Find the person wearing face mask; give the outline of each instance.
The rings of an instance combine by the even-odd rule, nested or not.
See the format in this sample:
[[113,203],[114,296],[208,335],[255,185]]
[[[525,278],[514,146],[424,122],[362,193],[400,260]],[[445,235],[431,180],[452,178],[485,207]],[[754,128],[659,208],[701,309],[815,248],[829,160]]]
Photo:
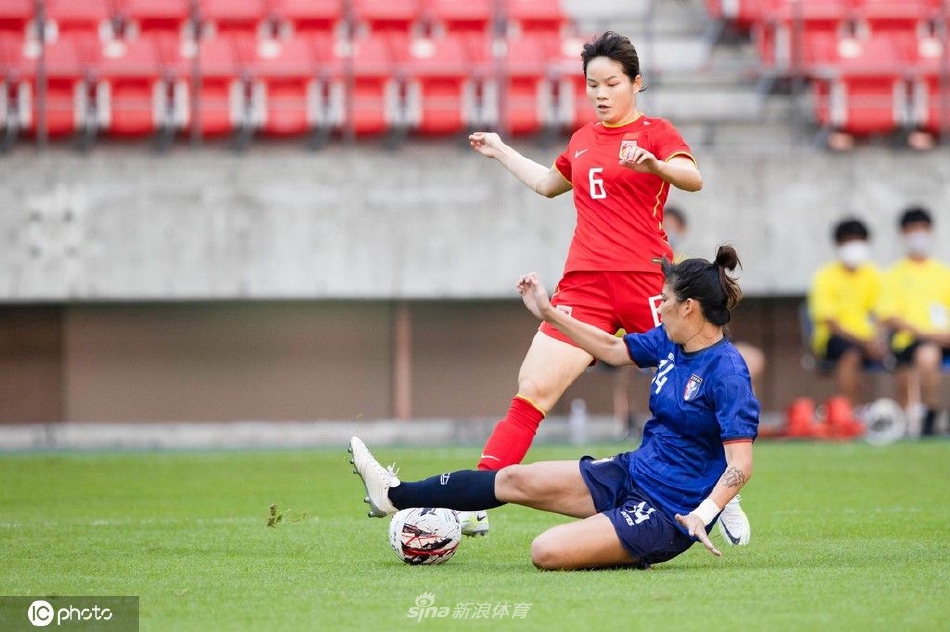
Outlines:
[[838,394],[852,404],[858,401],[861,369],[882,361],[888,350],[873,313],[881,292],[881,271],[870,261],[869,230],[860,219],[848,218],[836,224],[833,231],[836,259],[822,267],[815,275],[808,298],[809,315],[814,325],[812,347],[815,357],[833,363]]
[[934,434],[936,419],[940,409],[941,364],[950,360],[950,268],[930,256],[933,245],[933,222],[929,211],[921,207],[910,207],[902,213],[899,223],[906,256],[894,264],[885,274],[881,299],[878,312],[883,322],[894,331],[892,343],[898,369],[897,375],[901,404],[906,408],[908,403],[910,368],[919,373],[920,399],[925,409],[921,420],[921,435],[928,436]]

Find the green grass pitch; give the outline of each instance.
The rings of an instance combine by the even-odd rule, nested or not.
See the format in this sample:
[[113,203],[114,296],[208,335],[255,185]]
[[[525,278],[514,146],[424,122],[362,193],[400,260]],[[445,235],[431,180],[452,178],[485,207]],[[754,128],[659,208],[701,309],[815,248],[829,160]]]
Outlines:
[[[409,567],[396,559],[387,541],[388,520],[367,519],[360,480],[352,474],[343,445],[337,450],[278,452],[21,454],[0,456],[0,595],[139,595],[143,630],[284,629],[290,630],[495,628],[552,630],[571,629],[931,630],[948,628],[950,609],[950,441],[908,442],[880,449],[862,444],[760,443],[756,447],[755,473],[742,498],[754,530],[750,547],[724,547],[724,558],[715,559],[698,544],[678,558],[648,571],[538,572],[527,555],[532,537],[565,518],[513,506],[491,512],[492,533],[485,539],[464,540],[454,559],[438,567]],[[443,449],[374,449],[381,462],[397,461],[406,480],[473,465],[476,447]],[[449,609],[445,617],[412,618],[409,611],[423,593],[432,593],[433,607]],[[575,458],[583,451],[570,447],[538,447],[528,460]],[[606,445],[586,449],[594,455],[610,455],[630,446]],[[472,618],[480,605],[489,605],[494,620]],[[273,528],[266,525],[272,503],[283,517]],[[516,604],[522,604],[523,619],[513,617]]]

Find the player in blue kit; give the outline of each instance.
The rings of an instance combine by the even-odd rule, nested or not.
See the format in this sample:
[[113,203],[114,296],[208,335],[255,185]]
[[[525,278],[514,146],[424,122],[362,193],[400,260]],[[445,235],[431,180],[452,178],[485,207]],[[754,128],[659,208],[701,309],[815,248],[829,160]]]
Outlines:
[[401,482],[392,467],[383,469],[358,437],[351,438],[352,463],[365,484],[371,516],[381,517],[408,507],[432,506],[471,511],[490,509],[510,502],[583,519],[550,528],[535,539],[531,547],[532,562],[541,569],[573,569],[624,566],[646,567],[678,556],[697,540],[716,556],[722,555],[707,535],[721,509],[737,494],[752,474],[752,444],[757,434],[759,410],[745,362],[723,332],[742,293],[729,273],[739,264],[734,248],[722,246],[713,262],[691,258],[676,264],[663,260],[664,282],[660,312],[663,325],[648,331],[619,338],[578,320],[554,306],[536,274],[525,275],[517,286],[527,308],[540,319],[553,325],[595,357],[610,364],[656,367],[650,394],[651,419],[646,424],[640,449],[597,460],[586,456],[579,461],[552,461],[506,467],[496,472],[468,470],[446,473],[416,482]]

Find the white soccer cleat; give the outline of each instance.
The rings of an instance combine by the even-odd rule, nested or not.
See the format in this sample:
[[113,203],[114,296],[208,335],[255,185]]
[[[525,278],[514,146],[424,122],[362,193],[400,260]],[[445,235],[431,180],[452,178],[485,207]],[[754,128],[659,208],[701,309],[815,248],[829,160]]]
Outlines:
[[469,536],[484,536],[488,534],[489,530],[489,523],[486,511],[456,511],[460,523],[462,535]]
[[359,438],[354,436],[350,441],[349,452],[353,455],[350,461],[354,466],[354,472],[361,477],[367,494],[363,501],[370,505],[369,517],[383,517],[398,512],[397,508],[389,501],[388,490],[400,484],[397,474],[392,465],[385,468],[374,458],[366,446]]
[[724,508],[719,517],[718,522],[718,528],[727,543],[731,545],[742,546],[749,544],[751,536],[751,526],[748,518],[740,505],[741,496],[736,495]]

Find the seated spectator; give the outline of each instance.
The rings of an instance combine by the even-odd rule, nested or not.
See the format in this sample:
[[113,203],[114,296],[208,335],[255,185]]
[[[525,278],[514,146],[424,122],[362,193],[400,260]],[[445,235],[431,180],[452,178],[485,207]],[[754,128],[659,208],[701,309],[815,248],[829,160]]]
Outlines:
[[808,298],[809,315],[813,323],[812,350],[815,357],[833,364],[838,394],[852,404],[859,400],[860,376],[862,369],[882,361],[887,351],[885,339],[876,322],[873,311],[879,299],[881,284],[881,274],[877,266],[868,261],[870,232],[861,220],[850,218],[837,223],[832,233],[836,249],[836,259],[822,267],[815,275]]
[[929,210],[919,207],[910,207],[902,213],[899,224],[905,248],[905,257],[894,264],[885,274],[878,313],[883,323],[893,330],[892,346],[897,363],[901,403],[907,409],[910,368],[919,374],[920,398],[924,408],[920,424],[922,436],[934,435],[936,419],[940,409],[941,364],[950,357],[950,268],[930,256],[933,245],[933,222]]

